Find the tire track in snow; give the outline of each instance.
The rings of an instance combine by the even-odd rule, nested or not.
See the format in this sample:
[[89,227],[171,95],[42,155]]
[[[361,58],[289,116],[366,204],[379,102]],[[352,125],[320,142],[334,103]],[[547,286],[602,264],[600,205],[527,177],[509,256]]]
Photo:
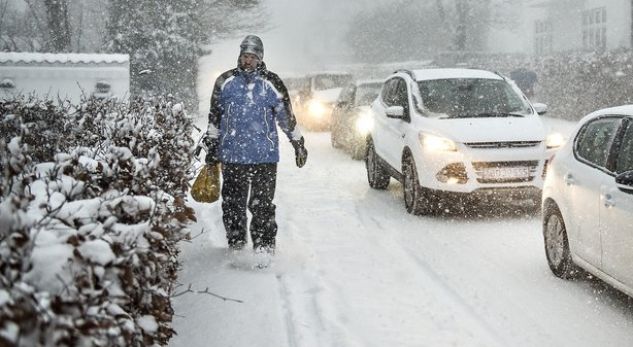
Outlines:
[[290,293],[283,279],[281,274],[277,274],[276,278],[278,282],[279,292],[280,299],[282,300],[282,306],[284,313],[284,318],[286,329],[286,334],[288,341],[288,347],[298,347],[297,340],[297,332],[293,323],[295,320],[291,306],[289,301]]
[[447,297],[464,309],[467,314],[482,327],[486,332],[488,334],[495,339],[499,346],[509,346],[513,345],[507,342],[503,336],[497,333],[496,329],[481,315],[475,310],[473,306],[469,304],[465,298],[443,280],[441,276],[436,272],[418,255],[409,249],[403,248],[418,266],[425,273],[426,277],[430,278],[435,287],[433,290],[438,290],[447,295]]
[[[322,304],[325,300],[322,296],[326,287],[318,274],[320,265],[307,259],[298,259],[299,255],[313,254],[313,250],[310,244],[299,237],[294,232],[284,235],[286,244],[284,246],[286,264],[277,264],[282,266],[277,269],[276,279],[278,283],[278,294],[282,303],[288,343],[289,347],[313,347],[338,346],[339,344],[333,342],[333,336],[344,336],[345,332],[340,323],[330,317],[328,307]],[[296,230],[296,222],[291,218],[284,221],[284,230]],[[297,267],[297,261],[302,261],[301,267]],[[289,210],[288,216],[292,214]]]
[[[477,312],[459,292],[445,282],[442,278],[421,256],[417,254],[411,249],[394,240],[393,243],[398,245],[400,249],[404,252],[417,269],[421,269],[421,273],[416,273],[416,276],[421,276],[429,280],[424,282],[432,285],[426,288],[440,294],[441,298],[451,302],[461,309],[460,311],[468,315],[472,321],[482,328],[489,337],[492,338],[497,346],[509,346],[513,344],[508,343],[485,318]],[[376,226],[378,230],[398,230],[382,223],[386,221],[388,225],[390,221],[384,218],[379,218],[373,215],[367,216],[363,209],[368,209],[361,204],[373,204],[376,202],[364,200],[366,201],[357,201],[354,207],[357,217],[362,221],[364,225],[372,224]],[[418,217],[409,216],[413,218]],[[398,236],[394,234],[394,237]]]

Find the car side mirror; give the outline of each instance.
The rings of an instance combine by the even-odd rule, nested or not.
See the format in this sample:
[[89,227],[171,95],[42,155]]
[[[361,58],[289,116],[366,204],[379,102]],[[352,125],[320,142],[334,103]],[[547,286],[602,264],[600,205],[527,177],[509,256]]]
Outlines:
[[534,103],[533,106],[538,115],[543,115],[547,113],[547,105],[543,103]]
[[633,194],[633,170],[631,170],[618,174],[615,179],[616,185],[620,190],[625,192],[628,193]]
[[340,108],[344,108],[350,105],[351,103],[348,101],[344,100],[340,100],[338,101],[337,102],[337,106]]
[[400,119],[404,119],[404,107],[400,106],[391,106],[387,108],[385,112],[386,112],[387,117],[391,118]]

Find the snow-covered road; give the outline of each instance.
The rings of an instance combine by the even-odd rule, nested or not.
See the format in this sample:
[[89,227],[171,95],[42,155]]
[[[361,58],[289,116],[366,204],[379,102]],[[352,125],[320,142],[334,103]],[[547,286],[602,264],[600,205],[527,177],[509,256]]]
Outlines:
[[418,217],[407,214],[403,206],[401,185],[393,180],[387,191],[375,191],[368,187],[363,162],[350,160],[347,155],[330,147],[329,133],[307,133],[306,141],[310,156],[306,167],[299,169],[294,166],[291,147],[283,141],[276,199],[279,229],[278,250],[273,265],[265,270],[235,269],[227,257],[219,204],[192,204],[197,210],[198,222],[192,228],[194,236],[204,228],[205,232],[182,247],[181,258],[184,266],[179,278],[182,284],[241,301],[224,301],[207,294],[185,294],[174,299],[174,328],[178,334],[171,342],[171,346],[269,346],[273,347],[380,346],[633,346],[633,300],[595,280],[562,281],[552,275],[545,260],[539,215],[516,213],[511,207],[499,212],[466,217],[461,215]]

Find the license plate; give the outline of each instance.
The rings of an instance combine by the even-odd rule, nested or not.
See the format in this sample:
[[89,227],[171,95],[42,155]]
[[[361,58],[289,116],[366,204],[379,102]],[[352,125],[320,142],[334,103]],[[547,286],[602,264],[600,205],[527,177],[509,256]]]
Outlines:
[[499,179],[522,178],[527,178],[529,175],[529,169],[526,167],[503,167],[499,168],[487,168],[482,171],[482,179]]

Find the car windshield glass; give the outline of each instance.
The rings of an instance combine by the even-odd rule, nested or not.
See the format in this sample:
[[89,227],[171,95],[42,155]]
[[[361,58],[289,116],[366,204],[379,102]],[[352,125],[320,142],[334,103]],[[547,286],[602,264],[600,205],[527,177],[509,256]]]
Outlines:
[[321,75],[314,76],[314,90],[324,90],[338,88],[342,87],[352,81],[352,76],[345,74],[325,74]]
[[419,81],[418,84],[424,107],[433,114],[441,118],[498,117],[519,117],[531,114],[531,107],[512,88],[506,81],[493,79],[470,78],[466,79],[444,79]]
[[377,83],[375,84],[362,84],[357,87],[355,104],[358,106],[370,105],[377,97],[380,91],[382,83]]

